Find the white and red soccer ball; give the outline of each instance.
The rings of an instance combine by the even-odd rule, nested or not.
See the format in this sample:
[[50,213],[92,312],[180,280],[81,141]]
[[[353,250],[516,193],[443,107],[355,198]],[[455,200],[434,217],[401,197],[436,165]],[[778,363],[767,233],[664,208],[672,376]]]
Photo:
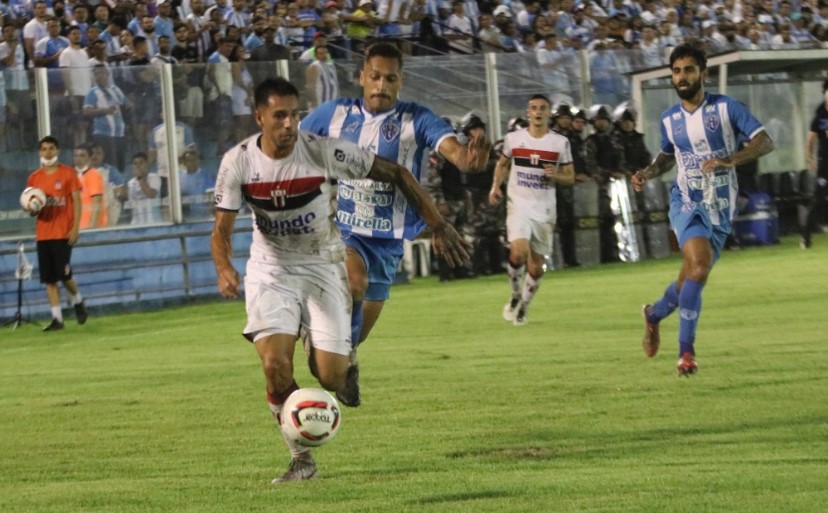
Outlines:
[[27,187],[22,193],[20,197],[20,205],[24,211],[32,215],[36,215],[47,204],[47,197],[43,190],[35,187]]
[[341,414],[336,400],[327,391],[317,388],[301,388],[290,395],[283,405],[281,416],[281,424],[282,430],[286,437],[304,446],[314,447],[327,444],[335,437],[341,422]]

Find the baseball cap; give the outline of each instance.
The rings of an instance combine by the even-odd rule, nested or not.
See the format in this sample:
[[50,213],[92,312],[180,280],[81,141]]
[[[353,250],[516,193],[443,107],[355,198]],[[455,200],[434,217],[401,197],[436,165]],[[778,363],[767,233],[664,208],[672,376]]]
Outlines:
[[512,15],[508,7],[504,5],[500,5],[493,11],[493,15],[496,16],[500,15],[504,15],[508,17],[512,17]]
[[373,1],[371,0],[360,0],[359,4],[357,5],[360,7],[367,5],[373,5]]

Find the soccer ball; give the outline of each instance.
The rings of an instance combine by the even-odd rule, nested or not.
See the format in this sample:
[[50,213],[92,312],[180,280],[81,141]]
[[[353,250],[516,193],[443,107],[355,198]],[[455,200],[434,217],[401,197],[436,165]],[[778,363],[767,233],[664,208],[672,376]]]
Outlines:
[[36,215],[46,205],[47,199],[46,195],[43,190],[35,187],[27,187],[22,193],[20,197],[20,205],[24,211],[32,215]]
[[341,416],[337,402],[327,391],[317,388],[301,388],[290,395],[283,405],[281,416],[281,428],[286,437],[304,446],[313,447],[327,444],[334,438],[340,426]]

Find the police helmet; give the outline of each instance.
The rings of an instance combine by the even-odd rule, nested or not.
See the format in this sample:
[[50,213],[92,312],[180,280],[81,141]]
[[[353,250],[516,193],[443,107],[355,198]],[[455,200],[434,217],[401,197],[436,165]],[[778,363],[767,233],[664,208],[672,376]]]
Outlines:
[[556,118],[560,116],[567,116],[572,117],[572,109],[570,105],[564,102],[560,102],[555,105],[552,112],[552,117]]
[[601,104],[597,104],[590,107],[587,117],[590,123],[594,123],[598,119],[605,119],[612,122],[611,107],[607,105]]
[[509,120],[507,124],[507,132],[513,132],[521,129],[528,128],[529,124],[528,121],[520,117],[516,117]]
[[617,106],[613,113],[613,119],[616,123],[620,123],[622,121],[629,121],[636,122],[637,114],[633,107],[631,102],[625,101]]
[[584,121],[588,121],[586,110],[580,107],[574,107],[571,109],[572,113],[573,119],[580,119]]
[[477,128],[483,128],[485,131],[486,125],[480,117],[474,112],[469,112],[462,118],[459,124],[461,132],[468,137],[472,129]]

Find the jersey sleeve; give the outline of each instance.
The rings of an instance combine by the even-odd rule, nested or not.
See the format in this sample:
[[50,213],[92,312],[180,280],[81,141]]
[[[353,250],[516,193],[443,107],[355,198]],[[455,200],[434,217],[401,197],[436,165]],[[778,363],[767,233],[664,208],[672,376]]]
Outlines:
[[325,138],[318,138],[319,144],[324,152],[325,166],[333,178],[358,179],[367,177],[376,156],[368,150],[359,147],[355,144],[341,139]]
[[241,209],[243,202],[242,190],[243,180],[243,156],[236,147],[233,151],[226,153],[221,162],[215,185],[214,200],[216,208],[228,211],[237,211]]
[[453,129],[447,122],[430,110],[422,106],[416,105],[414,113],[414,122],[416,138],[416,142],[418,146],[427,146],[438,151],[439,145],[444,138],[454,135]]
[[501,154],[508,159],[512,158],[513,134],[514,132],[508,133],[504,139],[501,151]]
[[336,105],[336,101],[328,101],[317,107],[300,122],[300,129],[317,135],[328,136],[329,127]]
[[667,126],[669,122],[669,117],[665,114],[663,116],[660,124],[661,142],[660,148],[662,152],[666,154],[673,155],[675,152],[674,146],[668,134],[667,130]]
[[737,132],[743,134],[747,139],[751,139],[764,129],[763,125],[758,121],[744,104],[731,98],[728,98],[727,108],[731,123],[736,129]]

